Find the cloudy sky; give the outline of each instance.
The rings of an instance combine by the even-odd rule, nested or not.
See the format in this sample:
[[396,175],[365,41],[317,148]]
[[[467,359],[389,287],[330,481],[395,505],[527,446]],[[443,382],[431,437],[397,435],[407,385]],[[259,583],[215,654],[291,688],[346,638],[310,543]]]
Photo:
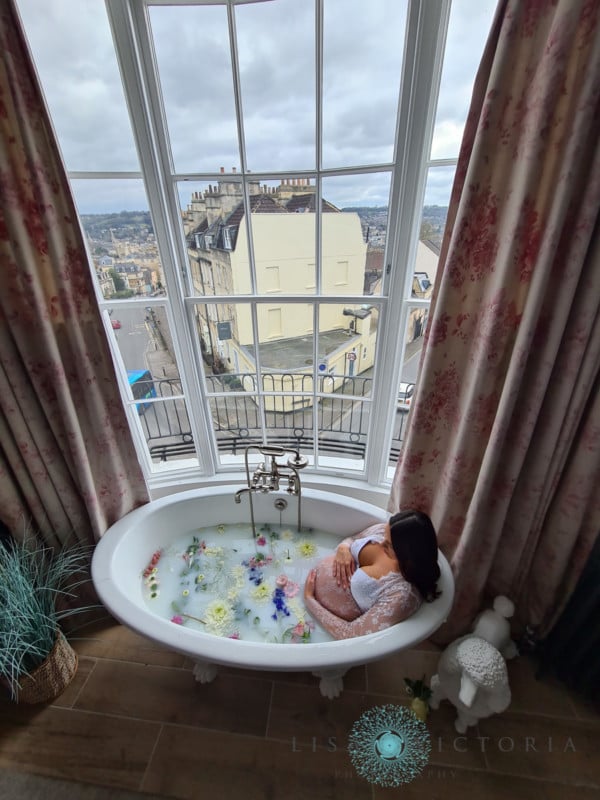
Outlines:
[[[17,0],[68,169],[76,171],[137,171],[139,165],[103,0]],[[324,0],[323,167],[328,168],[385,163],[391,161],[407,4],[402,0]],[[237,6],[236,19],[247,163],[254,172],[314,169],[315,93],[314,0],[270,0]],[[218,173],[220,167],[240,169],[226,13],[224,6],[151,6],[150,20],[174,166],[176,173]],[[450,158],[457,156],[474,78],[497,0],[454,0],[453,4],[431,157]],[[81,213],[148,208],[141,180],[114,180],[77,181],[74,188]],[[388,205],[389,176],[381,175],[327,178],[323,194],[337,205]],[[430,169],[425,202],[447,205],[453,168]],[[180,185],[180,196],[185,206],[190,190],[204,187],[198,182]]]

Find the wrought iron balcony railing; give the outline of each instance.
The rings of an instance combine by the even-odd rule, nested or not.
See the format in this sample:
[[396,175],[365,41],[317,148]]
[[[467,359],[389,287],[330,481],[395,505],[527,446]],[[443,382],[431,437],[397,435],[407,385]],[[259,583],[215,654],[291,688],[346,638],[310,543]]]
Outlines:
[[[337,376],[334,391],[328,390],[327,376],[320,377],[314,395],[312,376],[303,376],[305,383],[298,383],[298,375],[284,373],[264,375],[263,389],[273,401],[264,413],[268,443],[297,449],[306,454],[312,453],[317,446],[320,454],[356,460],[364,458],[371,405],[372,378],[357,376]],[[217,447],[221,453],[241,454],[249,444],[262,444],[261,409],[258,403],[255,374],[228,374],[207,376],[208,397]],[[195,446],[180,381],[175,379],[153,380],[154,400],[137,404],[140,419],[151,457],[157,462],[195,455]],[[395,464],[404,435],[409,404],[399,402],[389,456],[390,465]],[[295,393],[284,394],[280,387],[289,385],[292,376],[295,382]],[[136,395],[134,391],[134,397],[147,397],[149,393]]]

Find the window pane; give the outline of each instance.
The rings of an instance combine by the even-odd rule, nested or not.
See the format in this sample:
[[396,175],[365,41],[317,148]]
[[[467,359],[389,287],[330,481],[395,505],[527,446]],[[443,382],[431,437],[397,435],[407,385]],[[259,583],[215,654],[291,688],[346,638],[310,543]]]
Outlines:
[[[360,470],[364,469],[364,460],[371,403],[363,399],[349,399],[344,396],[344,390],[337,390],[336,392],[320,400],[318,412],[318,430],[319,464],[334,466],[340,459],[344,459],[344,468]],[[365,389],[370,379],[351,381],[353,390]],[[323,389],[328,381],[323,380]]]
[[252,195],[250,199],[252,210],[251,219],[257,287],[258,293],[273,294],[280,292],[294,294],[313,294],[316,288],[315,257],[315,181],[309,178],[288,178],[280,181],[268,181],[260,185],[260,193]]
[[322,290],[324,294],[380,294],[385,253],[390,176],[388,172],[371,174],[323,178],[322,253]]
[[205,367],[207,378],[207,388],[209,392],[232,392],[249,390],[256,384],[256,366],[253,351],[253,332],[251,310],[248,304],[213,303],[201,304],[194,305],[195,331]]
[[228,171],[234,166],[239,166],[239,156],[226,6],[152,6],[149,10],[155,49],[172,153],[176,172],[217,172],[222,166]]
[[397,109],[403,53],[407,2],[403,0],[371,0],[367,3],[362,0],[325,0],[324,9],[323,100],[323,164],[325,168],[371,164],[390,163],[393,157]]
[[362,397],[370,393],[370,385],[375,354],[379,310],[373,306],[357,305],[320,304],[319,311],[318,355],[317,374],[331,378],[334,391],[344,388],[344,393],[351,393]]
[[311,0],[278,0],[278,2],[254,3],[236,6],[236,17],[245,142],[248,168],[254,171],[313,169],[315,165],[315,50],[314,33],[315,27],[314,4]]
[[412,307],[408,309],[407,327],[405,333],[405,344],[404,359],[397,394],[395,408],[395,418],[389,457],[391,466],[397,462],[399,451],[406,434],[407,421],[418,377],[418,373],[429,311],[428,307]]
[[179,469],[184,466],[197,467],[199,462],[197,456],[194,443],[186,404],[183,398],[170,400],[141,403],[136,404],[137,414],[143,435],[153,466],[153,472],[163,471],[167,469]]
[[36,0],[18,0],[18,5],[67,168],[73,171],[136,171],[139,165],[104,3],[93,0],[53,0],[47,3]]
[[[174,351],[172,334],[169,326],[165,306],[155,305],[144,307],[118,303],[108,307],[118,347],[128,374],[130,387],[139,381],[153,380],[152,396],[167,398],[182,394],[181,380]],[[140,376],[148,370],[151,376]]]
[[[224,295],[243,294],[251,292],[246,220],[244,212],[242,185],[239,179],[224,178],[214,183],[187,182],[178,184],[182,221],[186,241],[190,273],[190,290],[194,295]],[[258,191],[258,183],[249,185],[251,192]]]
[[166,285],[144,187],[141,180],[84,179],[71,181],[76,204],[88,242],[89,250],[93,260],[95,276],[104,299],[144,298],[166,294]]
[[472,94],[473,84],[492,22],[497,0],[479,0],[475,3],[470,0],[453,0],[451,10],[431,152],[431,158],[456,158],[458,155]]
[[412,297],[430,298],[435,282],[440,251],[445,229],[447,214],[455,171],[455,167],[434,167],[429,169],[428,173],[424,203],[412,287]]

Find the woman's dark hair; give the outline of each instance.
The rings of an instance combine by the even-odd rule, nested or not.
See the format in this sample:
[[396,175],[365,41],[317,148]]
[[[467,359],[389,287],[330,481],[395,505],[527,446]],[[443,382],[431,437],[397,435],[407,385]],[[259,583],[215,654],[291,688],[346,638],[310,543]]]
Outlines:
[[406,580],[415,586],[426,601],[431,603],[439,594],[436,584],[440,576],[440,570],[437,562],[438,552],[436,532],[430,518],[422,512],[414,510],[405,510],[393,515],[389,521],[392,545],[400,566],[401,571]]

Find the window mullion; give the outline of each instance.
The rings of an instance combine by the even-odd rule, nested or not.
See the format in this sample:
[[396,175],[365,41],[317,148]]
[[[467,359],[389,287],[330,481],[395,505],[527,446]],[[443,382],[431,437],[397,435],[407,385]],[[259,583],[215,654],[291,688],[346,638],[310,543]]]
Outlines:
[[441,76],[444,45],[450,10],[450,0],[414,0],[409,4],[402,79],[397,120],[395,168],[393,174],[390,207],[398,210],[388,229],[389,242],[386,255],[386,278],[384,292],[391,299],[383,313],[383,329],[378,337],[373,402],[368,439],[370,445],[367,452],[366,472],[369,483],[380,485],[386,481],[396,398],[404,356],[406,325],[412,287],[412,275],[418,241],[421,211],[425,188],[428,157],[433,130],[437,92]]
[[214,474],[217,462],[215,452],[199,446],[199,442],[213,439],[210,417],[197,388],[201,383],[195,360],[190,331],[187,325],[183,295],[183,266],[186,262],[186,253],[179,226],[179,212],[172,172],[159,88],[156,80],[145,5],[129,0],[105,0],[109,20],[143,175],[160,257],[169,291],[165,303],[170,310],[170,320],[174,333],[173,340],[200,467],[203,473]]

